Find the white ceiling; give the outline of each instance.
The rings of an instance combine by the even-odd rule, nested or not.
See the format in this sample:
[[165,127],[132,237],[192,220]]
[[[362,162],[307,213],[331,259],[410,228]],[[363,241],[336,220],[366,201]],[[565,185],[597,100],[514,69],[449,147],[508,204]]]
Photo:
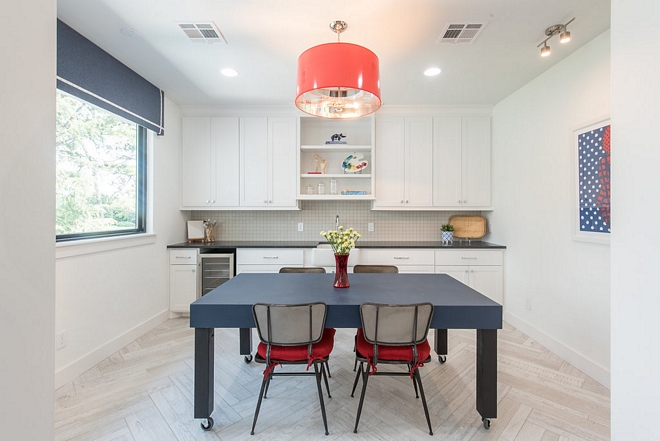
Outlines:
[[[610,0],[333,0],[58,0],[58,17],[166,92],[167,97],[181,105],[294,105],[298,56],[311,46],[336,41],[337,36],[328,27],[332,20],[344,20],[349,28],[341,35],[341,41],[362,45],[376,53],[380,60],[382,101],[386,105],[454,105],[495,104],[610,27]],[[489,22],[474,44],[435,44],[446,23],[464,21]],[[187,38],[176,23],[214,21],[229,43],[194,43]],[[573,17],[577,18],[568,28],[574,38],[569,44],[561,45],[556,36],[549,40],[553,55],[542,59],[537,45],[545,38],[544,31],[548,26],[566,22]],[[435,77],[425,77],[422,71],[431,66],[441,67],[442,73]],[[239,76],[230,79],[219,73],[226,66],[239,71]],[[122,28],[135,29],[136,35],[124,36]],[[329,66],[342,60],[328,60]]]

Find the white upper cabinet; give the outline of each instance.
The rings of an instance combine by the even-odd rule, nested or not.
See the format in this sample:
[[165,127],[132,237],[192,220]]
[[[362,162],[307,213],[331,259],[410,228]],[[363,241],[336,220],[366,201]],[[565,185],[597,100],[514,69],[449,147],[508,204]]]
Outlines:
[[418,117],[408,118],[387,116],[376,119],[376,149],[377,153],[376,172],[376,192],[377,198],[374,204],[375,208],[382,207],[402,209],[418,207],[428,207],[432,206],[433,140],[433,132],[432,117]]
[[297,121],[295,117],[266,118],[262,117],[240,118],[240,206],[254,208],[278,208],[297,209],[296,191],[297,169],[296,165],[297,151]]
[[491,151],[490,142],[490,116],[466,116],[462,117],[445,116],[434,118],[433,151],[433,207],[446,208],[489,209],[491,205],[490,166]]
[[239,198],[239,119],[235,117],[184,117],[182,127],[182,200],[181,205],[183,209],[209,209],[238,207]]

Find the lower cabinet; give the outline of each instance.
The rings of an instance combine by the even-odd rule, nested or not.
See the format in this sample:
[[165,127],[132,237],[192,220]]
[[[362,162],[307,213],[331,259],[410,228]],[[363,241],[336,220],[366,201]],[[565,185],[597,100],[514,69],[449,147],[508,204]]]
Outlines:
[[498,250],[436,250],[435,261],[435,274],[447,274],[502,305],[503,297],[502,258],[502,252]]
[[283,248],[239,248],[236,252],[237,274],[244,273],[277,273],[283,267],[303,267],[304,260],[303,255],[303,249]]
[[434,251],[430,249],[401,249],[397,248],[385,249],[376,249],[361,249],[360,264],[373,265],[392,265],[397,266],[399,273],[434,273]]
[[198,267],[198,254],[197,249],[173,249],[169,251],[170,262],[169,271],[170,293],[170,311],[184,313],[189,313],[190,304],[195,301],[197,297]]

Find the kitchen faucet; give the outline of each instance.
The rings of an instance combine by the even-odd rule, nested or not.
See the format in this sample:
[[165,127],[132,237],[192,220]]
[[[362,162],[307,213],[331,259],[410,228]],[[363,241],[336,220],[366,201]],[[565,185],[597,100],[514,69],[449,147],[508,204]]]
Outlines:
[[340,229],[339,228],[339,215],[336,215],[336,230]]

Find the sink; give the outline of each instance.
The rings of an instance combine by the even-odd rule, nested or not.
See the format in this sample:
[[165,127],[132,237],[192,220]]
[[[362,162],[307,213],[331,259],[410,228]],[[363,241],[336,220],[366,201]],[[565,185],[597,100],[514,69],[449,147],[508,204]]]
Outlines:
[[[317,248],[312,249],[312,265],[319,267],[335,267],[335,262],[334,253],[330,244],[326,244],[322,243],[317,246]],[[357,248],[353,248],[350,253],[348,262],[348,266],[353,266],[359,263],[360,250]]]

